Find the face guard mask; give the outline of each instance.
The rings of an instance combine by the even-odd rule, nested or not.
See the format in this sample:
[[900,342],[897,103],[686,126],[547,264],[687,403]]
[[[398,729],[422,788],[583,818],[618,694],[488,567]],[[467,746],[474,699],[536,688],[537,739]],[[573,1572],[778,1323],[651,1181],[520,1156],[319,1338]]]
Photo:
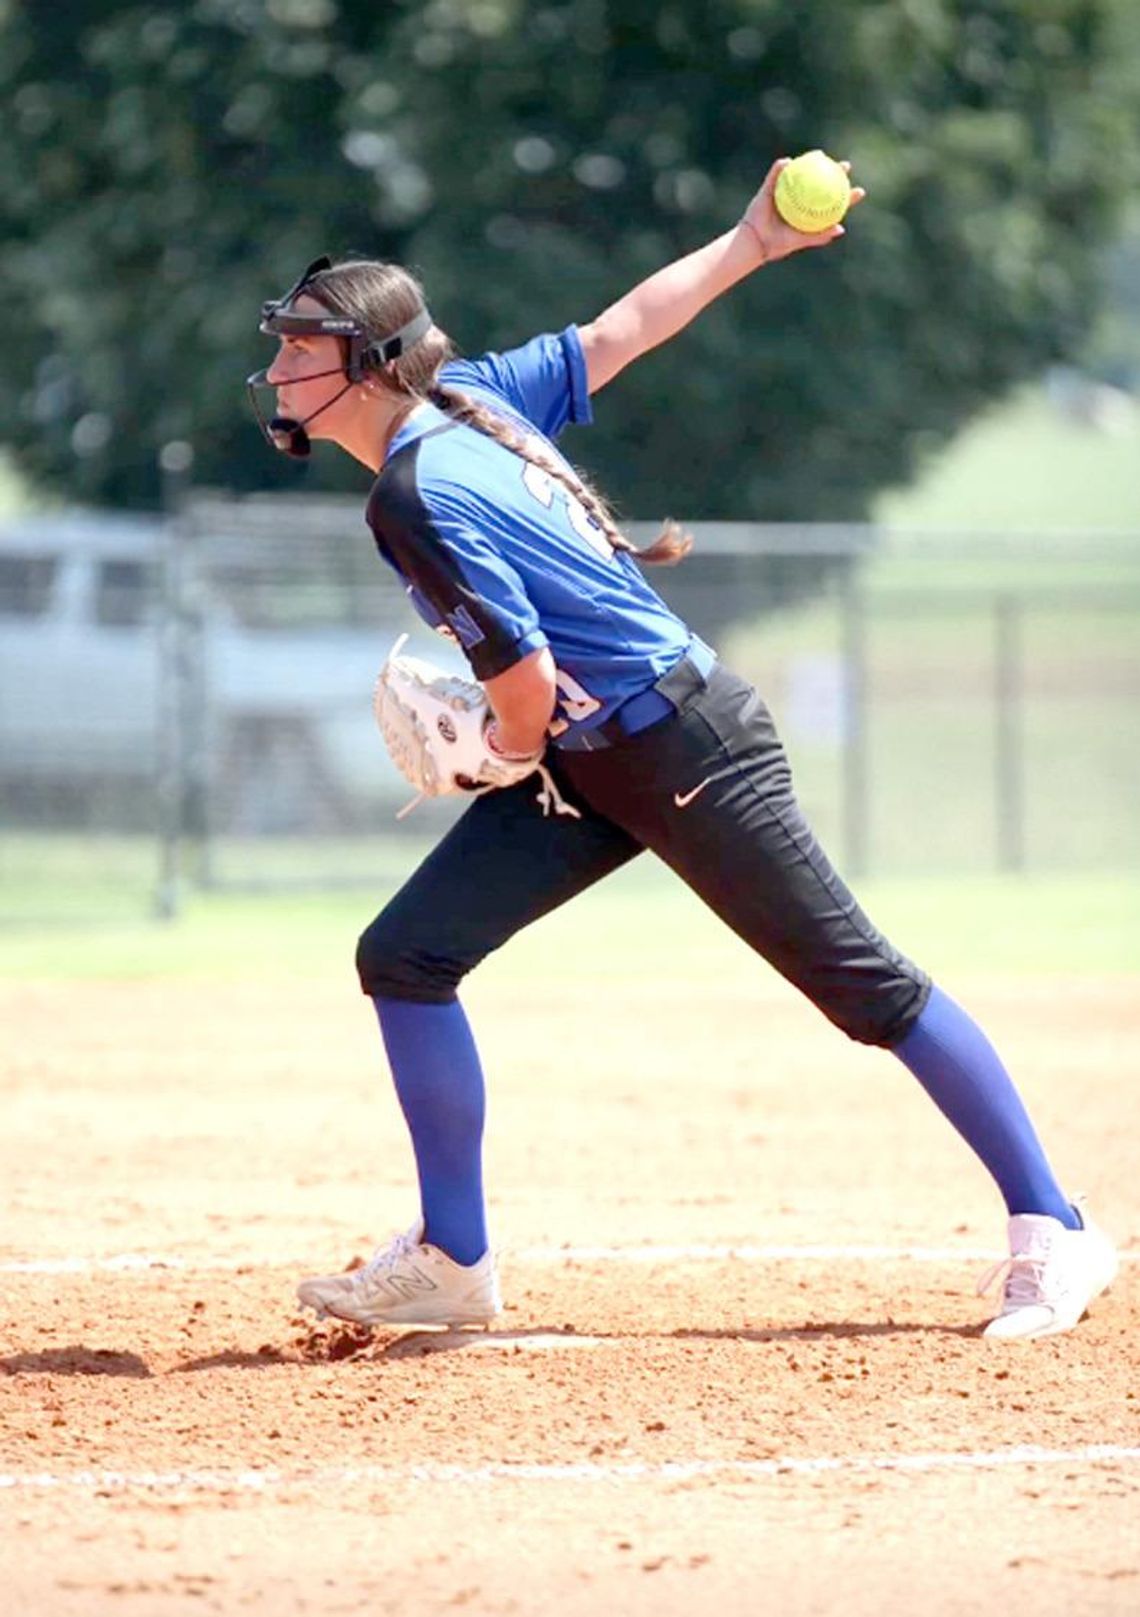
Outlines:
[[328,312],[319,314],[295,313],[292,305],[321,273],[331,268],[331,261],[326,255],[312,262],[283,297],[263,303],[259,331],[272,336],[333,336],[347,342],[347,355],[344,365],[296,379],[311,380],[337,375],[345,377],[345,386],[303,420],[262,412],[258,390],[275,387],[267,379],[267,368],[248,377],[246,385],[252,408],[264,436],[274,448],[294,458],[307,458],[312,446],[306,429],[309,424],[369,374],[402,354],[430,329],[432,322],[429,312],[422,308],[409,322],[383,338],[376,338],[357,319]]

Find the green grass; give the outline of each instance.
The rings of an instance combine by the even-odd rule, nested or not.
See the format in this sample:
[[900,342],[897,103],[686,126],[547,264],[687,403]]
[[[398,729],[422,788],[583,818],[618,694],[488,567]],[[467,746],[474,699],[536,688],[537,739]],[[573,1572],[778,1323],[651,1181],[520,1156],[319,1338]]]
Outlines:
[[[332,894],[200,895],[190,898],[181,920],[168,924],[142,919],[0,928],[0,976],[18,979],[246,978],[341,977],[351,986],[355,937],[414,863],[416,850],[401,842],[395,854],[378,852],[377,869],[387,872],[366,891]],[[1031,879],[989,876],[877,880],[852,884],[872,919],[901,946],[937,974],[996,973],[1140,973],[1140,873],[1091,877],[1059,876]],[[747,950],[673,877],[648,856],[538,925],[483,969],[504,974],[525,993],[529,983],[556,984],[563,973],[598,978],[599,990],[626,977],[675,979],[679,968],[696,985],[748,967]]]
[[[0,833],[0,926],[26,925],[50,918],[53,923],[81,923],[116,916],[127,918],[159,909],[158,894],[165,880],[156,833],[131,835],[70,832],[36,833],[24,830]],[[346,885],[387,888],[427,842],[421,837],[396,835],[392,837],[228,838],[212,842],[207,864],[194,845],[186,844],[179,887],[182,891],[223,888],[247,891],[263,889],[328,890]]]
[[1098,528],[1136,531],[1140,526],[1140,406],[1110,431],[1072,422],[1053,409],[1040,387],[1030,387],[978,417],[927,467],[913,487],[881,494],[874,509],[875,520],[896,528],[1063,530],[1083,534]]

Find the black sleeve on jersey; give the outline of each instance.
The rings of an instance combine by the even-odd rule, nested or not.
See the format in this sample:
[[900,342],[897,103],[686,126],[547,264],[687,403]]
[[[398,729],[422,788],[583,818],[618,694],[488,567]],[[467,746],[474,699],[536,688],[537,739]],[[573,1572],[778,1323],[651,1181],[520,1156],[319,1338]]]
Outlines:
[[420,493],[415,473],[422,437],[399,450],[387,460],[373,486],[365,514],[379,551],[433,608],[460,643],[477,680],[495,678],[521,660],[529,648],[520,645],[516,628],[505,620],[466,579],[458,560],[436,527]]

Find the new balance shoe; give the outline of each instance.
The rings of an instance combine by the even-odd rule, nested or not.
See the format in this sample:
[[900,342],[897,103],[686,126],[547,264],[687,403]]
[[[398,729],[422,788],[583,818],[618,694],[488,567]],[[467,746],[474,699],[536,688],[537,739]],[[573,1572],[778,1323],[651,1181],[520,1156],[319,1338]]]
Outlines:
[[983,1332],[988,1339],[1027,1340],[1065,1332],[1077,1324],[1093,1299],[1110,1287],[1120,1264],[1113,1244],[1076,1202],[1084,1227],[1071,1231],[1052,1216],[1022,1214],[1011,1216],[1008,1227],[1010,1256],[989,1270],[978,1284],[979,1295],[986,1293],[1001,1275],[1004,1281],[1001,1312]]
[[465,1325],[488,1323],[502,1307],[493,1255],[489,1251],[473,1265],[462,1266],[436,1246],[423,1242],[423,1222],[418,1222],[407,1233],[396,1237],[359,1269],[335,1275],[306,1279],[297,1286],[299,1304],[315,1309],[319,1319],[328,1316],[365,1325]]

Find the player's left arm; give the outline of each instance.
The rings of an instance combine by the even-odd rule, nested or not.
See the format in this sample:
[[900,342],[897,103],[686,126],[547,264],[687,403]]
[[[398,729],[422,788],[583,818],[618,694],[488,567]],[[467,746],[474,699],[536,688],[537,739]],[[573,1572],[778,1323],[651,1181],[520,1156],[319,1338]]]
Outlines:
[[[790,159],[784,158],[776,160],[737,225],[711,242],[654,273],[580,329],[589,390],[592,395],[638,357],[668,340],[692,321],[705,307],[755,270],[804,249],[825,246],[845,233],[841,224],[813,235],[795,230],[781,218],[774,205],[773,194],[777,178]],[[856,186],[851,192],[851,206],[863,199],[864,191]]]

